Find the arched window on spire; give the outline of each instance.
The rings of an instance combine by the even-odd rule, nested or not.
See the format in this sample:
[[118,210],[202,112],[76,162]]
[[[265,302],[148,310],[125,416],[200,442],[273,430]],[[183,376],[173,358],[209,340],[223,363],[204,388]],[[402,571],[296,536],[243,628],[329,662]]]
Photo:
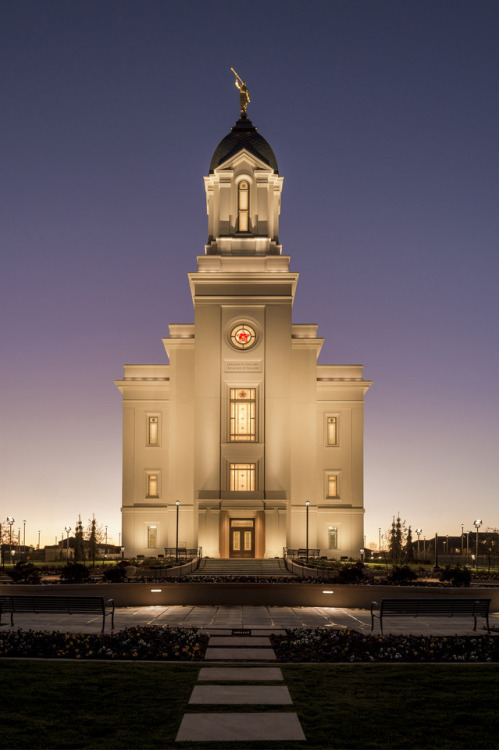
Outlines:
[[249,232],[249,184],[245,179],[238,183],[238,232]]

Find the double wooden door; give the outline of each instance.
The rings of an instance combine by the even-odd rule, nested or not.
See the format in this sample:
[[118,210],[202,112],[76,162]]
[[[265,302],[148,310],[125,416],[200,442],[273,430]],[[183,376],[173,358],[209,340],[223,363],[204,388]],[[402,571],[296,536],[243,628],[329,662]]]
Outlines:
[[229,554],[230,558],[255,558],[255,524],[254,519],[230,519],[230,531]]

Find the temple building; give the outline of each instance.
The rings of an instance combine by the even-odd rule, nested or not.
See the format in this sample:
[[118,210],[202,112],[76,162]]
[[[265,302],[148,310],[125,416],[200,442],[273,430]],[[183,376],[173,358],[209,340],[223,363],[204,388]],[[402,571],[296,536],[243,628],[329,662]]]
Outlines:
[[247,116],[243,90],[241,94],[241,116],[214,151],[205,185],[209,239],[197,261],[197,270],[188,275],[194,310],[194,323],[169,325],[169,335],[163,341],[170,364],[125,365],[123,379],[115,382],[123,397],[123,463],[122,540],[126,556],[155,556],[174,546],[201,547],[204,556],[225,558],[282,556],[284,548],[313,548],[329,558],[359,557],[363,542],[363,397],[372,383],[363,379],[362,365],[318,365],[317,360],[323,341],[317,334],[317,325],[292,323],[292,309],[298,278],[279,242],[279,219],[283,181],[273,150]]

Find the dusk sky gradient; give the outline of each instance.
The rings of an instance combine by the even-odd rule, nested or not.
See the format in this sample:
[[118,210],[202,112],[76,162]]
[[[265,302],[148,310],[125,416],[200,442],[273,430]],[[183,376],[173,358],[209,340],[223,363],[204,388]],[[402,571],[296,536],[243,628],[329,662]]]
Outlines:
[[482,0],[272,0],[232,1],[104,0],[3,0],[0,5],[1,116],[0,285],[1,355],[0,518],[13,515],[18,529],[26,518],[26,542],[50,544],[81,516],[108,526],[109,541],[119,542],[121,493],[121,396],[112,381],[122,377],[124,363],[166,363],[162,339],[171,323],[193,323],[193,311],[187,278],[208,237],[203,181],[214,149],[238,118],[238,98],[230,65],[247,81],[251,97],[248,115],[274,149],[284,181],[280,238],[293,270],[300,273],[293,318],[295,323],[317,323],[325,342],[319,361],[324,364],[364,363],[364,376],[375,381],[365,400],[365,494],[367,543],[375,543],[397,513],[429,539],[435,533],[458,534],[479,516],[486,527],[499,527],[498,480],[498,389],[491,379],[499,370],[498,313],[499,249],[499,3]]

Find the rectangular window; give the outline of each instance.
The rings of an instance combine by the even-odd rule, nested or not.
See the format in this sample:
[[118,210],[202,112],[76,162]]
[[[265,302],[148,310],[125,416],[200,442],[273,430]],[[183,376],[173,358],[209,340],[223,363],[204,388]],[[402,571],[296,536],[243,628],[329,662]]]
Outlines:
[[256,441],[256,388],[230,388],[230,427],[229,440],[232,442],[249,442]]
[[336,474],[329,474],[327,478],[327,498],[338,498],[338,478]]
[[337,417],[333,416],[327,418],[327,446],[338,446],[337,423]]
[[256,464],[244,463],[231,463],[230,466],[229,487],[230,491],[237,491],[246,492],[255,490],[256,482]]
[[147,445],[157,447],[159,444],[159,433],[158,429],[159,425],[159,421],[157,416],[148,416],[148,436]]
[[238,232],[249,232],[249,183],[243,179],[238,186]]
[[328,549],[338,549],[338,527],[328,527]]
[[152,525],[147,527],[147,548],[157,548],[157,527],[154,525]]
[[159,496],[159,487],[158,474],[154,473],[149,473],[151,474],[147,474],[147,497],[155,498]]

